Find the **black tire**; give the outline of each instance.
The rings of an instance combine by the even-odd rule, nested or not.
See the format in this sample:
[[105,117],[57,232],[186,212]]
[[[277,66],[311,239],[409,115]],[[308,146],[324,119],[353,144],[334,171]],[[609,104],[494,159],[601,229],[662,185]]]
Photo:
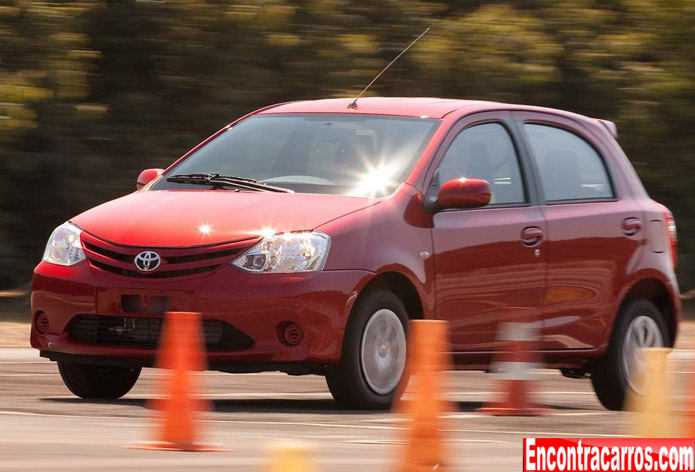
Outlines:
[[59,372],[65,384],[70,391],[77,396],[84,399],[117,399],[128,393],[135,384],[141,372],[140,368],[111,367],[58,361]]
[[353,409],[386,409],[390,407],[396,388],[385,394],[376,393],[369,385],[363,371],[361,359],[361,349],[363,334],[369,320],[378,310],[385,309],[390,310],[397,315],[407,333],[408,316],[405,307],[399,298],[388,290],[378,289],[364,294],[359,298],[348,321],[344,339],[340,364],[328,368],[326,375],[326,380],[331,394],[341,407]]
[[639,298],[626,302],[620,311],[611,338],[608,351],[605,356],[590,366],[590,374],[593,387],[600,402],[605,408],[615,411],[623,410],[626,397],[631,389],[629,385],[623,362],[623,345],[628,328],[633,320],[639,316],[647,316],[653,319],[661,332],[664,346],[670,345],[667,327],[663,315],[654,304],[645,299]]

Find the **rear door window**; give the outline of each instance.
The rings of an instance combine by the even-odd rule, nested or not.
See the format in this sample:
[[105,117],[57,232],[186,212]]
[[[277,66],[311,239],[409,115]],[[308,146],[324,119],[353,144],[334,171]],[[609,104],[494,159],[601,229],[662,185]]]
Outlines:
[[602,158],[598,153],[587,141],[573,133],[559,128],[545,125],[526,123],[524,127],[532,151],[532,155],[540,172],[543,190],[547,201],[554,202],[608,200],[615,198],[613,187],[605,164]]

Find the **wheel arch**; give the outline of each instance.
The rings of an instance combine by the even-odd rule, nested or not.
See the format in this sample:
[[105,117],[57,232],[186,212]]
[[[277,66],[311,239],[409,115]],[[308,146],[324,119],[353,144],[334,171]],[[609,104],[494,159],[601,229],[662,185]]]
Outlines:
[[637,280],[625,291],[617,307],[617,314],[613,321],[610,335],[612,335],[620,313],[625,305],[635,299],[642,298],[652,302],[663,316],[668,330],[669,345],[674,346],[678,327],[678,306],[673,294],[669,289],[667,283],[655,277],[646,277]]
[[372,290],[379,289],[385,289],[390,291],[396,295],[401,301],[406,309],[409,319],[424,319],[424,308],[420,294],[415,285],[407,276],[399,272],[393,271],[386,271],[375,275],[361,290],[355,303]]
[[391,270],[375,273],[353,292],[354,300],[350,307],[344,335],[341,344],[341,358],[338,364],[328,365],[325,373],[328,386],[331,393],[338,402],[347,406],[360,409],[387,408],[391,402],[396,390],[385,394],[372,390],[364,373],[359,351],[364,330],[372,313],[373,306],[366,310],[361,309],[362,301],[367,302],[371,295],[389,299],[392,307],[396,297],[404,306],[408,319],[422,318],[425,310],[416,284],[404,273]]

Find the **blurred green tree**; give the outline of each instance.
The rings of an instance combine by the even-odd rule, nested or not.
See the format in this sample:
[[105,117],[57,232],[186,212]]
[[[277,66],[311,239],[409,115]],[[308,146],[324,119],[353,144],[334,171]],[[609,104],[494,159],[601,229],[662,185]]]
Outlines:
[[52,228],[80,211],[132,190],[137,173],[144,167],[163,167],[215,130],[254,108],[281,101],[355,95],[411,40],[426,27],[433,27],[429,34],[373,87],[369,94],[441,96],[498,100],[552,106],[617,121],[621,140],[652,196],[675,211],[681,235],[680,281],[685,289],[695,286],[695,208],[692,191],[695,160],[695,0],[473,0],[451,1],[409,0],[214,0],[56,1],[0,0],[0,171],[6,176],[0,188],[0,287],[26,283]]
[[84,98],[88,95],[90,64],[97,53],[89,49],[89,39],[82,30],[79,20],[89,5],[75,2],[60,4],[15,0],[0,4],[0,157],[0,171],[4,177],[0,190],[0,285],[15,284],[29,281],[31,265],[41,251],[40,239],[45,238],[52,225],[66,219],[66,213],[82,207],[80,201],[94,192],[92,171],[105,163],[90,157],[87,137],[90,129],[83,124],[93,116],[82,108]]

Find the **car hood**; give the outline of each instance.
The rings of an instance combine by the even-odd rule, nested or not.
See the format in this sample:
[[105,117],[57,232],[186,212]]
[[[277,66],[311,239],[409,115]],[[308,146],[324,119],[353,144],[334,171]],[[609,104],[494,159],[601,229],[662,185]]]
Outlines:
[[136,192],[100,205],[75,217],[70,221],[88,233],[113,243],[123,245],[159,247],[189,247],[254,238],[263,232],[271,231],[276,232],[311,230],[329,221],[377,203],[378,199],[319,194],[294,194],[263,192],[237,192],[217,190],[165,190]]

